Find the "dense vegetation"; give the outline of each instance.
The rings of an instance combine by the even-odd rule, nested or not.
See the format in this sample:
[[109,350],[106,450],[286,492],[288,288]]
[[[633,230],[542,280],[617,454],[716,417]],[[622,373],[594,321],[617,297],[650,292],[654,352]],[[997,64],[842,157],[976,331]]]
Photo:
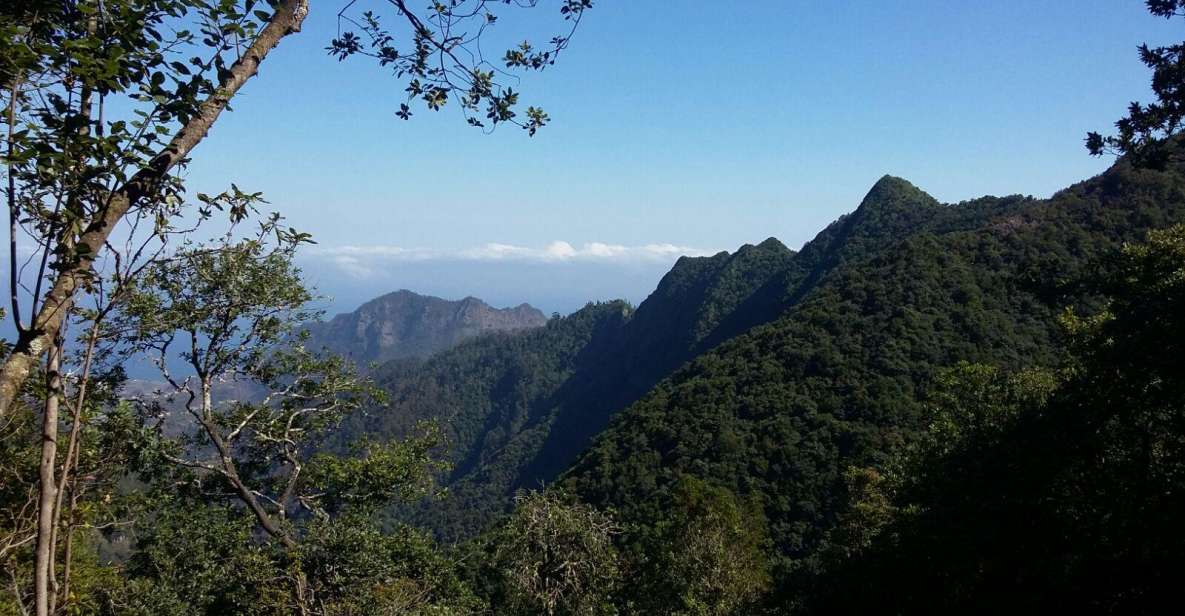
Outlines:
[[[1089,314],[1103,308],[1114,293],[1097,282],[1124,244],[1141,242],[1148,232],[1185,221],[1185,180],[1179,169],[1151,170],[1121,162],[1107,172],[1043,200],[1022,197],[988,198],[944,206],[903,180],[887,177],[876,184],[856,212],[837,221],[795,255],[772,240],[724,256],[682,260],[636,311],[621,303],[593,305],[527,335],[481,338],[421,363],[394,363],[380,370],[396,411],[371,416],[348,432],[403,434],[414,420],[441,417],[454,448],[444,497],[396,513],[451,538],[471,536],[509,510],[513,493],[559,479],[558,488],[615,515],[622,528],[617,543],[631,573],[617,584],[618,602],[646,612],[681,604],[692,613],[724,613],[757,603],[788,609],[821,609],[848,592],[820,598],[864,562],[867,547],[898,510],[915,510],[922,505],[896,504],[904,477],[927,478],[916,461],[943,411],[954,424],[968,419],[938,403],[966,364],[1005,374],[1046,375],[1025,382],[1041,400],[1073,357],[1062,316],[1069,307]],[[723,518],[718,551],[679,556],[671,546],[690,546],[687,530]],[[696,583],[675,584],[676,562],[709,563],[714,552],[719,566],[702,569]],[[722,596],[707,597],[708,580],[727,576],[723,563],[745,563]],[[611,414],[617,416],[562,478],[558,469]],[[630,403],[626,386],[648,369],[657,386]],[[981,388],[967,399],[1016,399]],[[903,572],[903,562],[875,564]],[[660,365],[675,371],[660,381]]]
[[[784,315],[701,356],[624,411],[561,481],[588,502],[615,509],[645,529],[667,516],[666,495],[688,474],[760,502],[776,548],[771,552],[785,591],[793,595],[810,586],[846,501],[848,467],[882,469],[914,442],[931,420],[922,401],[938,370],[965,360],[1019,369],[1060,364],[1062,346],[1057,316],[1066,305],[1094,305],[1098,294],[1076,284],[1124,241],[1139,241],[1147,231],[1185,220],[1185,185],[1179,172],[1140,170],[1121,163],[1105,174],[1042,201],[1022,198],[985,199],[943,208],[902,180],[882,179],[852,216],[837,223],[819,238],[855,238],[818,261],[825,269],[808,276],[817,281]],[[877,236],[920,212],[925,221],[910,231]],[[799,255],[814,252],[810,244]]]
[[1089,286],[1108,300],[1102,310],[1084,315],[1067,312],[1063,318],[1071,338],[1071,358],[1055,370],[1019,372],[966,364],[945,373],[931,402],[931,425],[888,477],[851,494],[843,525],[863,529],[830,564],[816,607],[822,612],[848,613],[869,609],[900,614],[934,610],[994,613],[1015,609],[1084,613],[1153,613],[1175,601],[1175,582],[1184,571],[1179,556],[1185,544],[1177,519],[1185,506],[1185,427],[1182,423],[1185,394],[1179,368],[1185,324],[1185,225],[1150,234],[1147,244],[1130,245],[1102,267]]
[[[1087,148],[1125,154],[1110,170],[1045,199],[991,197],[945,206],[897,177],[882,178],[858,207],[796,253],[772,239],[708,258],[681,259],[644,304],[597,303],[528,332],[482,336],[425,360],[390,362],[368,378],[351,362],[310,343],[301,325],[317,317],[293,256],[311,237],[257,211],[263,198],[235,187],[187,206],[182,177],[173,174],[279,40],[301,29],[307,1],[82,0],[7,4],[0,8],[0,74],[9,131],[5,160],[12,257],[26,245],[37,267],[9,269],[14,343],[0,342],[0,614],[301,614],[325,616],[401,614],[691,615],[978,612],[1151,613],[1176,600],[1185,540],[1178,519],[1185,505],[1185,167],[1181,163],[1182,45],[1141,49],[1158,101],[1132,105],[1112,138],[1090,133]],[[438,2],[423,16],[397,0],[394,13],[412,29],[398,41],[380,15],[365,13],[327,47],[337,59],[368,55],[408,80],[407,97],[435,110],[454,99],[475,127],[511,122],[534,134],[548,119],[537,107],[516,116],[517,92],[497,86],[492,73],[459,60],[479,39],[449,34],[476,23],[478,38],[504,2]],[[506,69],[543,69],[568,45],[562,35],[540,50],[525,42],[505,55]],[[160,392],[129,392],[121,365],[133,356],[150,358],[160,372]],[[1185,0],[1147,0],[1154,16],[1185,15]],[[591,1],[564,0],[558,12],[573,28]],[[202,243],[193,232],[222,214],[230,225]],[[228,383],[251,398],[219,399],[214,386]],[[127,244],[109,241],[115,224],[125,222]],[[179,49],[197,50],[188,63],[168,60]],[[433,68],[447,56],[459,70]],[[199,24],[200,36],[174,25]]]
[[[509,508],[514,492],[552,481],[614,416],[691,358],[697,361],[625,414],[640,422],[643,415],[687,448],[697,437],[682,432],[680,413],[710,408],[724,418],[743,407],[753,414],[738,425],[723,419],[711,435],[730,442],[706,442],[685,453],[703,467],[714,457],[724,457],[708,476],[727,480],[731,488],[753,493],[753,464],[760,460],[768,476],[787,480],[786,466],[770,457],[794,458],[793,465],[808,464],[783,446],[819,429],[834,430],[815,454],[832,459],[874,451],[885,453],[920,427],[919,394],[936,369],[964,359],[1022,365],[1055,362],[1058,331],[1055,315],[1065,304],[1090,299],[1070,283],[1108,250],[1181,218],[1179,176],[1121,167],[1045,201],[1017,197],[985,199],[944,207],[903,180],[887,177],[876,184],[856,212],[837,221],[795,255],[773,239],[711,258],[683,258],[635,311],[623,304],[593,305],[523,336],[495,336],[473,341],[421,363],[394,363],[378,369],[378,378],[391,394],[391,409],[351,424],[346,434],[402,435],[421,418],[445,419],[453,468],[443,480],[450,494],[405,515],[452,538],[471,536]],[[595,472],[614,478],[609,486],[579,490],[594,501],[629,511],[662,473],[679,475],[681,463],[652,457],[652,445],[607,452],[615,429],[583,463],[571,480],[596,484]],[[795,523],[818,535],[833,506],[816,496],[797,504],[776,503],[787,546],[807,540],[788,528]],[[803,478],[819,494],[832,492],[841,470],[831,461],[828,469]],[[618,456],[633,465],[651,464],[629,489],[616,461],[592,462],[593,456]],[[619,429],[631,439],[645,439],[648,431],[633,423]],[[757,325],[761,327],[709,354],[703,352]]]
[[410,518],[451,538],[471,536],[509,509],[518,489],[534,489],[555,478],[606,425],[612,416],[702,349],[766,280],[783,272],[793,253],[772,238],[761,244],[705,258],[682,258],[660,283],[655,293],[635,310],[623,302],[592,304],[569,316],[552,320],[545,327],[518,335],[494,335],[470,341],[422,362],[395,362],[376,369],[374,376],[389,392],[389,408],[349,423],[341,438],[344,443],[364,434],[374,437],[402,436],[421,419],[443,420],[450,445],[446,455],[454,467],[443,480],[449,498],[426,501]]
[[[193,246],[143,270],[110,310],[100,340],[117,331],[121,344],[101,348],[91,396],[83,400],[73,380],[60,388],[81,446],[67,450],[75,470],[65,541],[69,609],[85,613],[400,613],[695,614],[1003,609],[1021,604],[1095,611],[1138,611],[1159,604],[1175,579],[1182,451],[1180,355],[1185,179],[1179,168],[1144,169],[1122,161],[1104,174],[1043,200],[1011,196],[943,206],[903,180],[884,177],[854,211],[795,254],[773,240],[709,258],[681,260],[644,305],[595,304],[530,331],[482,336],[426,360],[393,362],[376,371],[390,406],[366,401],[380,394],[338,360],[292,345],[291,328],[309,313],[290,255],[308,239],[266,222],[255,239]],[[19,589],[31,576],[28,474],[38,468],[33,407],[22,405],[4,428],[5,566]],[[191,374],[165,373],[191,419],[185,430],[162,431],[162,407],[151,400],[118,400],[123,353],[165,354],[180,339]],[[270,400],[217,403],[206,395],[214,379],[254,383]],[[417,526],[469,540],[446,548]],[[546,492],[529,492],[540,479],[557,482]]]

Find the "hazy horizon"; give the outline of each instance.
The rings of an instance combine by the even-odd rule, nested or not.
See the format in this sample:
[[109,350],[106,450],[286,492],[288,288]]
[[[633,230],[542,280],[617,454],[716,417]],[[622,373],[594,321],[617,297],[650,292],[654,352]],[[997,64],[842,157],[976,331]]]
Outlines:
[[[680,254],[708,254],[775,236],[795,250],[838,216],[855,208],[869,187],[885,173],[906,178],[945,203],[991,194],[1043,195],[1096,174],[1112,161],[1089,157],[1081,143],[1087,130],[1106,130],[1130,100],[1148,99],[1148,82],[1134,48],[1172,35],[1172,24],[1149,17],[1142,5],[1099,1],[1076,4],[1076,20],[1052,4],[1005,2],[953,7],[936,1],[890,7],[866,1],[831,5],[779,3],[723,14],[706,4],[597,3],[556,68],[524,78],[520,88],[553,119],[535,138],[505,128],[488,135],[460,123],[457,110],[421,111],[408,123],[393,116],[401,84],[364,62],[338,62],[323,51],[337,24],[334,11],[313,11],[302,34],[276,52],[195,154],[187,174],[191,192],[220,192],[231,182],[264,195],[297,228],[312,233],[319,244],[300,259],[336,312],[398,287],[449,298],[473,295],[497,305],[528,302],[546,311],[568,312],[593,299],[643,299]],[[498,24],[502,36],[555,27],[548,14],[510,12]],[[675,250],[647,252],[646,246],[668,246]]]
[[[190,194],[222,192],[232,183],[265,196],[268,205],[317,240],[298,259],[331,315],[398,288],[451,299],[474,295],[498,307],[527,302],[547,312],[570,313],[591,300],[643,301],[680,255],[709,255],[773,236],[796,250],[836,218],[855,209],[870,186],[885,173],[905,178],[944,203],[993,194],[1046,195],[1104,170],[1113,160],[1089,157],[1082,143],[1087,130],[1107,130],[1131,100],[1148,100],[1151,91],[1135,46],[1171,40],[1174,24],[1150,17],[1141,5],[1096,1],[1077,4],[1073,20],[1058,6],[1015,1],[953,7],[935,0],[890,7],[868,1],[837,4],[759,3],[744,11],[721,13],[710,4],[597,3],[555,68],[521,79],[525,100],[545,108],[553,120],[532,139],[513,127],[487,134],[459,122],[457,109],[419,110],[410,122],[394,117],[403,84],[365,62],[339,62],[324,52],[338,25],[335,11],[313,10],[303,30],[273,54],[200,146],[183,172]],[[490,48],[527,33],[551,32],[557,25],[548,11],[508,11],[499,21]]]

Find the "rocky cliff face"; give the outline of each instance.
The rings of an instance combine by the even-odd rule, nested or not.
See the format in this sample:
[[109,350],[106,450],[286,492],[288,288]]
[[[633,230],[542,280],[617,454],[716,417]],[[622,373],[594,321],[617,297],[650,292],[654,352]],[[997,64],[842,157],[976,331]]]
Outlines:
[[456,301],[421,295],[407,290],[400,290],[369,301],[351,313],[337,315],[327,322],[310,326],[312,348],[322,347],[350,358],[361,364],[407,358],[424,357],[452,347],[464,340],[486,332],[518,330],[541,326],[547,322],[547,317],[539,310],[525,303],[513,308],[495,309],[479,299],[471,297]]

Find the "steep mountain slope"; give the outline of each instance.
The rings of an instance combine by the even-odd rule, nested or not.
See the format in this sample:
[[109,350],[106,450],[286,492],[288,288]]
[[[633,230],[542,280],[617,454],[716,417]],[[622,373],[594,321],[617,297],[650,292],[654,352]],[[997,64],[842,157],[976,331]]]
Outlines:
[[707,351],[621,413],[561,481],[587,502],[616,509],[625,520],[651,526],[663,519],[678,478],[689,474],[761,503],[784,580],[811,571],[844,500],[843,472],[850,467],[880,467],[928,421],[921,395],[935,370],[964,359],[1014,367],[1053,363],[1061,348],[1056,317],[1062,305],[1091,301],[1072,284],[1096,259],[1124,242],[1141,239],[1148,230],[1185,220],[1185,183],[1180,172],[1136,171],[1121,163],[1102,175],[1043,200],[985,198],[953,206],[941,206],[902,179],[882,178],[854,213],[835,222],[797,255],[786,275],[749,299],[757,305],[745,315],[781,313],[778,317]]
[[774,239],[710,257],[681,258],[646,301],[635,310],[623,302],[592,304],[570,316],[550,321],[545,327],[514,336],[488,336],[462,344],[422,362],[394,362],[380,368],[375,375],[391,395],[390,408],[346,426],[346,434],[402,435],[421,419],[442,419],[451,441],[449,455],[455,469],[443,481],[450,497],[424,504],[420,511],[404,512],[452,538],[475,533],[509,507],[514,491],[553,479],[570,464],[613,415],[700,351],[708,338],[758,289],[785,270],[794,253]]
[[442,480],[450,496],[399,513],[454,539],[473,534],[508,508],[514,491],[554,480],[583,452],[562,482],[591,503],[616,508],[626,520],[650,524],[663,513],[672,484],[687,473],[761,502],[784,573],[809,567],[834,521],[843,496],[842,474],[849,466],[877,466],[927,422],[920,400],[933,371],[962,359],[1017,366],[1052,362],[1060,353],[1056,314],[1068,303],[1091,301],[1071,284],[1101,254],[1185,217],[1185,183],[1178,172],[1134,171],[1122,165],[1045,200],[991,197],[945,206],[904,180],[887,176],[875,184],[855,212],[836,220],[796,254],[774,240],[709,257],[681,259],[636,310],[621,302],[594,305],[520,336],[492,336],[470,341],[421,363],[393,361],[376,374],[392,395],[391,408],[348,425],[346,435],[399,436],[419,419],[442,419],[451,438],[453,471]]
[[[852,549],[831,550],[808,614],[888,613],[997,613],[1154,614],[1175,603],[1184,571],[1185,534],[1180,532],[1180,513],[1185,510],[1185,388],[1180,365],[1185,348],[1185,224],[1150,233],[1146,243],[1128,244],[1084,283],[1107,299],[1106,318],[1078,322],[1070,337],[1071,370],[1012,373],[981,365],[963,364],[939,377],[935,395],[946,403],[933,409],[938,416],[879,494],[889,499],[868,498],[862,491],[840,525],[839,541]],[[856,512],[878,511],[874,525],[851,524]],[[846,533],[852,527],[873,532]]]
[[460,342],[486,332],[518,330],[541,326],[548,320],[542,312],[526,304],[512,308],[496,309],[478,299],[471,297],[456,301],[420,295],[407,290],[400,290],[368,301],[353,312],[337,315],[327,322],[310,326],[311,344],[351,358],[361,364],[415,357],[424,357],[454,346]]

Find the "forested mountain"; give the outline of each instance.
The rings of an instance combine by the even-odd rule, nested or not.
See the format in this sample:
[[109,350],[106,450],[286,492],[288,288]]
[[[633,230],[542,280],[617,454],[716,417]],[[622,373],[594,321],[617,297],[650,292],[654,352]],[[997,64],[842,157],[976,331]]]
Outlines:
[[[1034,73],[997,71],[1003,56],[979,53],[936,64],[885,38],[859,37],[843,62],[791,46],[865,29],[899,32],[927,15],[851,15],[837,32],[817,28],[836,21],[800,2],[786,16],[805,26],[792,37],[756,36],[770,11],[648,11],[647,28],[596,26],[604,53],[581,51],[585,75],[544,98],[562,102],[595,90],[599,111],[532,151],[498,138],[475,148],[429,126],[366,148],[332,120],[344,113],[374,135],[393,136],[366,115],[376,104],[403,120],[442,110],[486,134],[518,128],[533,137],[552,118],[518,90],[521,76],[555,65],[596,0],[549,2],[552,20],[518,16],[536,2],[343,3],[336,12],[309,0],[29,0],[0,4],[0,95],[8,129],[1,167],[9,210],[8,295],[0,313],[0,616],[290,616],[827,616],[833,614],[1158,614],[1179,602],[1185,546],[1185,150],[1185,42],[1139,44],[1138,57],[1151,73],[1149,102],[1133,102],[1108,132],[1085,132],[1085,150],[1117,160],[1106,172],[1043,199],[1012,195],[944,205],[903,179],[883,176],[857,206],[795,252],[773,238],[709,257],[680,259],[640,306],[613,300],[549,319],[527,304],[499,311],[472,297],[455,303],[400,290],[324,324],[300,264],[380,272],[385,263],[423,264],[418,279],[463,267],[490,283],[513,271],[569,272],[588,291],[588,273],[668,254],[671,244],[442,247],[491,233],[531,239],[603,194],[622,197],[572,233],[611,241],[622,219],[673,240],[693,225],[715,225],[771,186],[752,187],[792,134],[816,159],[790,171],[825,173],[829,152],[895,152],[917,163],[916,145],[862,129],[821,88],[740,106],[694,93],[701,84],[728,93],[755,82],[807,83],[821,67],[860,102],[883,81],[865,51],[894,58],[893,82],[915,95],[947,76],[944,91],[1036,92],[1030,111],[1057,107],[1094,117],[1106,86],[1128,84],[1108,56],[1133,33],[1120,10],[1003,11],[923,21],[976,47],[1025,51],[1007,39],[1096,18],[1090,37],[1060,37],[1059,53],[1020,58]],[[998,122],[1012,97],[915,96],[873,119],[916,132],[918,112],[930,111],[925,130],[942,133],[952,117],[1014,151],[966,138],[926,143],[932,152],[984,149],[977,161],[993,174],[992,156],[1023,156],[1032,182],[1065,164],[1024,146],[1064,137],[1065,124]],[[330,39],[291,50],[371,63],[396,81],[396,88],[305,87],[330,107],[299,115],[309,131],[283,130],[294,77],[327,83],[307,54],[262,64],[286,39],[304,30]],[[671,196],[707,168],[724,202],[716,212]],[[622,141],[656,155],[641,175],[595,153]],[[221,122],[244,87],[265,102],[248,121]],[[714,62],[713,41],[759,50],[757,62]],[[1185,0],[1146,0],[1151,16],[1179,25]],[[628,119],[639,92],[670,122]],[[394,147],[395,181],[362,177]],[[548,213],[541,208],[559,185],[586,193]],[[310,262],[300,257],[314,238],[329,245]],[[236,164],[270,148],[269,165]],[[1084,79],[1067,57],[1100,69]],[[391,243],[428,236],[420,249]],[[217,133],[212,168],[205,136]]]
[[1098,257],[1147,232],[1185,219],[1185,184],[1178,173],[1134,170],[1122,163],[1106,173],[1041,200],[1017,196],[943,205],[902,179],[882,177],[854,212],[836,221],[795,254],[773,239],[714,257],[681,259],[636,311],[623,303],[596,304],[521,336],[491,336],[464,343],[423,363],[394,362],[380,369],[378,377],[391,394],[391,408],[348,426],[348,434],[398,435],[420,419],[444,419],[454,468],[443,481],[449,495],[403,514],[452,538],[470,536],[508,508],[514,491],[552,481],[597,438],[560,482],[589,503],[618,510],[628,521],[651,526],[662,517],[680,477],[693,476],[757,502],[769,528],[780,575],[811,568],[844,499],[843,474],[848,467],[876,466],[909,442],[927,422],[921,401],[935,370],[965,360],[1013,366],[1052,365],[1062,356],[1056,315],[1068,304],[1092,300],[1073,283]]
[[813,613],[1001,613],[1154,614],[1175,603],[1185,542],[1178,519],[1185,508],[1185,432],[1180,418],[1185,402],[1180,360],[1185,333],[1185,224],[1149,233],[1145,242],[1129,244],[1100,264],[1084,286],[1107,299],[1105,309],[1084,314],[1068,310],[1062,317],[1071,358],[1060,366],[1017,371],[1005,367],[963,363],[939,373],[927,399],[930,423],[914,445],[888,467],[858,469],[847,474],[849,496],[811,592],[798,592]]
[[704,348],[713,335],[767,282],[786,270],[794,253],[773,239],[710,257],[681,258],[659,284],[657,290],[636,310],[624,302],[591,304],[569,316],[552,320],[544,327],[516,335],[483,336],[421,362],[393,362],[379,368],[374,377],[390,392],[390,408],[346,425],[347,440],[361,434],[390,436],[405,434],[420,419],[443,419],[450,444],[447,455],[454,467],[444,482],[450,493],[447,499],[429,501],[415,518],[452,538],[471,535],[508,508],[515,490],[536,487],[556,477],[608,423],[611,417]]
[[455,301],[417,294],[407,290],[399,290],[368,301],[351,313],[339,314],[326,322],[309,324],[310,345],[315,348],[321,347],[362,364],[414,357],[425,357],[453,346],[462,341],[487,332],[520,330],[543,325],[547,319],[543,313],[525,303],[512,308],[495,309],[479,299],[470,297]]
[[[757,523],[768,528],[777,575],[787,596],[800,596],[809,586],[838,519],[849,503],[848,471],[861,468],[884,469],[933,420],[923,401],[937,370],[966,360],[1014,369],[1059,365],[1064,345],[1056,317],[1067,306],[1090,304],[1095,296],[1082,286],[1097,259],[1114,252],[1122,242],[1141,240],[1148,231],[1185,220],[1185,185],[1179,168],[1167,171],[1134,170],[1122,162],[1100,176],[1057,193],[1051,199],[989,198],[943,207],[901,179],[881,179],[855,213],[836,222],[798,255],[815,257],[803,281],[789,286],[783,315],[700,356],[621,413],[560,482],[588,503],[613,508],[639,528],[662,528],[684,476],[707,482],[757,505]],[[639,546],[655,540],[647,530],[634,538]]]

